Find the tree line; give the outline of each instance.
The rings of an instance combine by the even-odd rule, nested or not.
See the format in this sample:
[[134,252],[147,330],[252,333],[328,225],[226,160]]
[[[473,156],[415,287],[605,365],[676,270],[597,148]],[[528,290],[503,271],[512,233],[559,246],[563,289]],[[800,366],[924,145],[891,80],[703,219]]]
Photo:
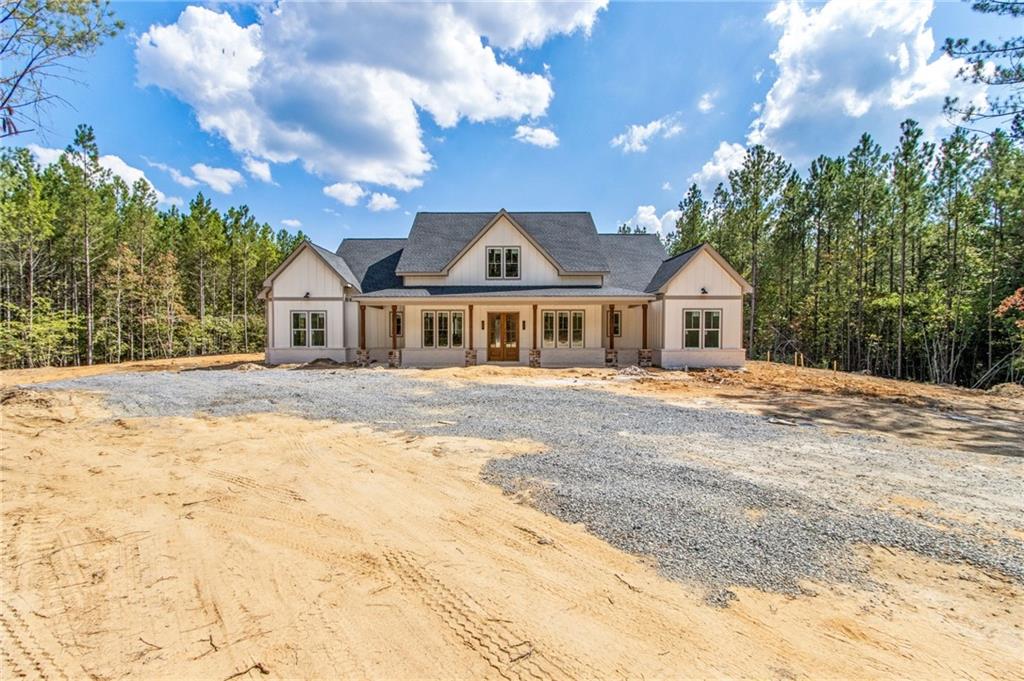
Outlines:
[[885,376],[974,386],[1024,379],[1024,152],[1016,139],[1001,132],[979,138],[959,128],[937,143],[928,142],[916,121],[904,121],[896,148],[884,150],[866,133],[846,156],[816,158],[802,176],[780,155],[760,145],[749,148],[742,164],[706,198],[695,184],[679,204],[681,215],[666,244],[673,255],[702,242],[709,242],[740,270],[755,288],[747,303],[747,344],[751,357],[790,361],[795,353],[802,353],[807,363]]
[[187,212],[174,207],[159,210],[153,186],[141,178],[131,186],[99,165],[100,152],[91,127],[79,125],[73,142],[56,162],[42,168],[26,148],[5,149],[0,160],[0,368],[85,364],[209,353],[255,351],[263,349],[265,332],[262,305],[256,298],[263,281],[304,237],[258,222],[247,206],[233,207],[221,214],[201,192],[189,203]]

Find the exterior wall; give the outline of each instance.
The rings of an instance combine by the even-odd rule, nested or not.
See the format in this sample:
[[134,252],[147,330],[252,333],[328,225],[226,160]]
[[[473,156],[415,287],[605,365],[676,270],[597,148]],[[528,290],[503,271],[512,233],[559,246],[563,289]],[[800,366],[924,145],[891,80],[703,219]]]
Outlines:
[[672,298],[662,301],[664,305],[664,334],[661,349],[668,350],[683,350],[683,309],[721,309],[721,349],[743,349],[743,306],[742,299],[713,299],[705,297]]
[[[267,303],[271,342],[266,351],[267,362],[272,364],[310,361],[314,359],[328,357],[340,362],[346,361],[345,304],[342,300],[280,300],[272,299]],[[289,314],[293,311],[326,311],[326,348],[291,347],[291,319]]]
[[[557,269],[511,222],[502,217],[485,233],[474,244],[451,268],[446,276],[405,276],[403,280],[406,286],[456,286],[477,285],[500,286],[555,285],[574,285],[578,286],[601,285],[603,276],[560,276]],[[520,247],[520,279],[486,279],[486,248],[497,246]]]
[[[677,276],[670,281],[664,290],[665,296],[742,296],[742,287],[718,263],[715,259],[705,252],[700,252],[694,261],[690,262]],[[702,287],[707,290],[707,294],[700,293]]]
[[541,366],[545,368],[590,367],[604,367],[604,350],[600,348],[583,348],[581,349],[543,349],[541,353]]
[[668,369],[719,367],[736,367],[743,366],[745,359],[745,349],[691,350],[655,350],[653,360],[656,365]]
[[303,298],[308,292],[311,297],[326,298],[340,298],[344,296],[343,283],[336,272],[325,264],[308,246],[273,280],[273,298]]

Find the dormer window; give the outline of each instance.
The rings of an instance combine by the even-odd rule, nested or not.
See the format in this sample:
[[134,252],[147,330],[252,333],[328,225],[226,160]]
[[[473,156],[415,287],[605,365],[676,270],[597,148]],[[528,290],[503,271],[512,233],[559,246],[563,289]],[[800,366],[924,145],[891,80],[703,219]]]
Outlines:
[[486,252],[486,279],[520,279],[520,247],[487,247]]

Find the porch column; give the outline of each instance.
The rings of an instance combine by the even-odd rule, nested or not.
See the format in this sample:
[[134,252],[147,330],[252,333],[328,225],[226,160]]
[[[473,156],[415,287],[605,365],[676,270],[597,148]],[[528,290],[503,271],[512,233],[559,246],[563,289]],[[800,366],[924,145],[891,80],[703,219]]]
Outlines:
[[366,349],[366,307],[364,304],[360,304],[359,309],[359,349],[365,351]]
[[614,304],[609,304],[608,323],[609,349],[614,350],[614,316],[615,308]]
[[468,347],[464,354],[464,362],[465,366],[475,366],[477,362],[477,355],[474,349],[474,337],[475,331],[473,319],[473,304],[468,304],[468,325],[464,330],[464,334],[468,334]]
[[532,304],[532,347],[535,351],[538,347],[537,342],[537,304]]
[[468,350],[474,350],[474,341],[473,341],[475,329],[473,323],[473,311],[474,307],[473,304],[468,304]]
[[393,304],[391,307],[391,328],[392,350],[397,350],[397,305]]
[[642,349],[648,349],[648,304],[643,302],[642,307]]

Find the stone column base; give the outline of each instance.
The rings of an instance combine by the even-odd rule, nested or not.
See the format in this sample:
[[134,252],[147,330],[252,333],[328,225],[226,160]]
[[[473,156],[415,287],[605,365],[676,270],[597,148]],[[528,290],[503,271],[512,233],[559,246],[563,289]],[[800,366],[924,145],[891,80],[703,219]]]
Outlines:
[[617,368],[619,364],[618,361],[618,350],[614,349],[605,349],[605,366],[611,368]]
[[649,349],[639,349],[638,363],[641,368],[650,368],[653,364],[653,350]]
[[388,368],[400,368],[402,361],[402,350],[388,350]]
[[478,353],[476,349],[466,349],[464,357],[464,365],[468,367],[471,366],[476,366],[478,362]]
[[356,363],[357,367],[368,367],[370,363],[369,351],[365,349],[358,349],[356,355]]
[[541,368],[541,349],[529,349],[529,368]]

